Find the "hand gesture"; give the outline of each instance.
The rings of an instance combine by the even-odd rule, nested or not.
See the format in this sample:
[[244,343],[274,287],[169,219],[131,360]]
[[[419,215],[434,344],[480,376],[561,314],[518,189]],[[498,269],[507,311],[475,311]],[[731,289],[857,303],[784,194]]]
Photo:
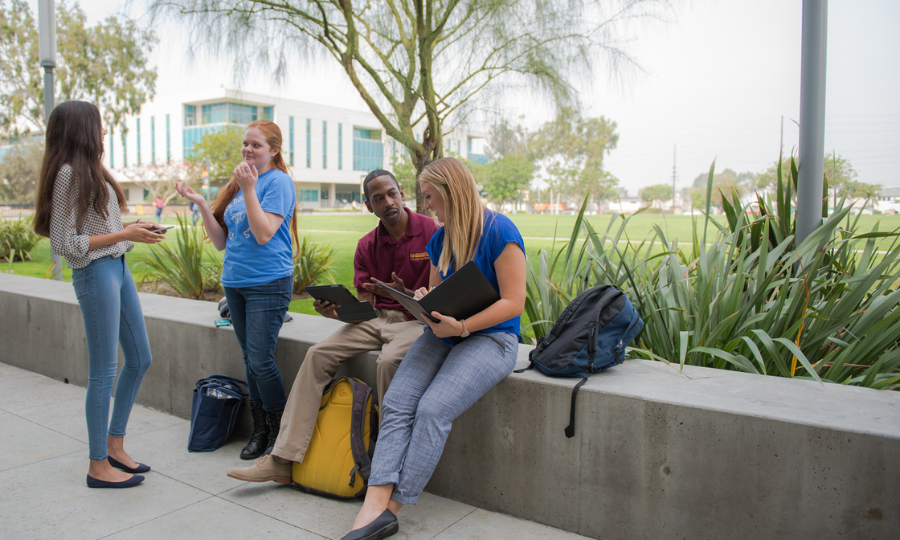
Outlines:
[[176,182],[175,187],[176,191],[183,197],[192,203],[202,206],[206,202],[202,195],[198,193],[190,187],[184,182],[180,183]]
[[340,306],[326,300],[316,300],[313,304],[314,309],[321,315],[325,317],[334,319],[339,320],[335,310],[340,307]]
[[246,192],[254,189],[258,179],[258,173],[256,167],[250,165],[246,162],[241,162],[234,170],[234,175],[236,180],[242,191]]
[[408,296],[413,296],[414,292],[406,287],[403,281],[396,273],[392,272],[392,283],[388,283],[382,282],[373,277],[369,277],[372,283],[364,284],[362,285],[365,290],[384,297],[390,297],[388,293],[384,289],[390,288],[400,292]]
[[148,222],[135,222],[122,229],[126,240],[139,243],[154,244],[164,240],[164,233],[159,233],[152,231],[159,226]]

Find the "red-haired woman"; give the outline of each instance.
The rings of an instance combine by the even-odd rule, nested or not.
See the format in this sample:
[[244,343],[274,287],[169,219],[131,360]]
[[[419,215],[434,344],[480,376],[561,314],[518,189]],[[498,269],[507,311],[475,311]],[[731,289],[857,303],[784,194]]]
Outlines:
[[178,193],[199,206],[206,231],[216,249],[225,251],[222,280],[234,330],[243,352],[254,428],[250,441],[241,452],[241,459],[254,459],[271,451],[278,433],[286,396],[283,380],[274,359],[275,345],[291,298],[293,266],[291,235],[297,240],[294,184],[287,171],[281,152],[282,135],[278,126],[270,121],[263,120],[250,123],[243,137],[242,151],[243,161],[234,169],[234,175],[210,207],[202,196],[184,184],[177,185]]
[[[149,466],[134,461],[124,450],[124,435],[132,407],[142,379],[151,363],[150,348],[137,291],[124,256],[138,242],[152,244],[163,240],[163,235],[152,231],[157,225],[139,221],[122,224],[120,211],[125,209],[125,197],[121,188],[102,164],[104,130],[98,108],[94,104],[80,101],[68,101],[60,104],[51,112],[47,125],[45,150],[39,181],[34,227],[37,234],[50,237],[52,252],[65,257],[72,268],[73,284],[85,324],[89,361],[85,412],[88,431],[90,464],[86,484],[93,488],[123,488],[135,486],[145,478],[139,474],[150,470]],[[109,415],[110,395],[116,376],[119,344],[124,352],[124,365],[118,377],[111,420]]]

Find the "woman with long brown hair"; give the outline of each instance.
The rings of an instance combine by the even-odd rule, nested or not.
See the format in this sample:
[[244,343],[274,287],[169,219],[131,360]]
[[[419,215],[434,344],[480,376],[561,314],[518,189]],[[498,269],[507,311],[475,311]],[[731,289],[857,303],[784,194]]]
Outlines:
[[[384,398],[381,427],[373,459],[365,501],[357,516],[352,530],[342,540],[377,540],[394,535],[400,529],[396,515],[404,504],[415,504],[437,465],[454,420],[514,369],[520,337],[520,317],[524,308],[526,265],[523,239],[514,224],[506,216],[489,211],[482,205],[474,179],[464,164],[455,158],[442,158],[427,165],[419,175],[425,208],[433,211],[438,221],[444,224],[433,236],[426,249],[432,262],[430,286],[434,287],[472,260],[498,292],[500,299],[482,311],[462,320],[432,312],[438,322],[427,321],[428,327],[407,352]],[[415,292],[418,299],[428,292],[422,288]]]
[[[137,291],[124,256],[138,242],[152,244],[162,240],[164,235],[154,232],[158,225],[139,221],[122,224],[120,211],[126,209],[123,190],[102,164],[104,130],[97,106],[88,102],[68,101],[60,104],[51,112],[47,125],[45,151],[39,180],[34,227],[37,234],[50,237],[52,252],[65,257],[72,268],[73,284],[85,324],[89,361],[86,407],[90,463],[86,484],[93,488],[122,488],[134,486],[145,478],[137,473],[148,472],[150,467],[133,460],[124,450],[124,436],[129,416],[143,376],[151,363],[150,349]],[[111,420],[109,414],[110,395],[116,376],[119,344],[124,352],[124,365],[118,377]]]
[[234,330],[243,352],[250,397],[250,407],[254,426],[250,441],[241,452],[241,459],[254,459],[271,451],[278,434],[286,397],[283,380],[273,357],[278,335],[291,299],[293,267],[291,235],[298,247],[296,224],[296,194],[281,153],[282,134],[276,123],[265,120],[250,123],[243,137],[242,150],[243,161],[234,169],[234,175],[210,207],[202,196],[183,183],[175,187],[180,194],[199,207],[207,234],[216,249],[225,251],[222,280]]

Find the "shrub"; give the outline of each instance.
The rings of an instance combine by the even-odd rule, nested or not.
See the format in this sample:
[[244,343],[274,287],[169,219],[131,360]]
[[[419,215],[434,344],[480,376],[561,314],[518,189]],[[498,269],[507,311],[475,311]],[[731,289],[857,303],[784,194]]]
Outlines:
[[0,217],[0,260],[6,260],[10,262],[19,261],[31,260],[30,253],[41,239],[39,235],[35,233],[32,226],[33,219],[32,215],[18,220],[8,220]]
[[312,241],[311,236],[304,236],[301,240],[299,257],[294,258],[293,289],[294,294],[302,294],[306,286],[322,282],[335,280],[332,268],[335,262],[335,249],[331,246],[320,246]]
[[[526,305],[535,335],[544,336],[570,299],[598,282],[623,286],[647,324],[630,352],[645,358],[667,362],[889,389],[900,388],[900,290],[894,290],[900,278],[900,246],[896,232],[857,232],[858,221],[841,202],[817,230],[797,246],[794,239],[795,217],[791,211],[792,192],[796,191],[797,167],[792,161],[790,180],[778,176],[776,194],[758,198],[759,214],[753,214],[734,197],[722,197],[727,223],[721,224],[709,217],[714,164],[709,173],[705,217],[695,221],[691,240],[686,244],[670,238],[657,226],[642,242],[618,247],[628,219],[615,214],[605,232],[597,233],[580,213],[567,247],[553,258],[541,251],[538,270],[530,270]],[[877,239],[892,239],[889,249],[884,254],[875,253]]]
[[202,228],[190,226],[186,216],[176,215],[178,227],[168,233],[170,237],[174,234],[175,238],[170,238],[159,244],[149,245],[149,254],[139,254],[133,257],[145,267],[143,278],[149,277],[167,284],[181,297],[199,299],[204,292],[216,292],[221,290],[221,264],[208,248],[203,239]]

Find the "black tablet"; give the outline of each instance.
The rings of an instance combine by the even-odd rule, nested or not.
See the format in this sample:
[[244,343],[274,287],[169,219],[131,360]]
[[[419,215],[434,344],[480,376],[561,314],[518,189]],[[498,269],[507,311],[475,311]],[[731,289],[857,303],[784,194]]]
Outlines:
[[333,285],[306,286],[305,291],[309,293],[312,297],[318,300],[325,300],[337,305],[344,306],[352,306],[360,303],[358,299],[343,285],[339,284],[331,284]]
[[344,285],[338,284],[333,285],[311,286],[305,287],[305,290],[314,298],[318,300],[324,300],[340,306],[336,311],[338,318],[343,321],[357,321],[373,319],[377,317],[377,313],[370,302],[360,302]]

